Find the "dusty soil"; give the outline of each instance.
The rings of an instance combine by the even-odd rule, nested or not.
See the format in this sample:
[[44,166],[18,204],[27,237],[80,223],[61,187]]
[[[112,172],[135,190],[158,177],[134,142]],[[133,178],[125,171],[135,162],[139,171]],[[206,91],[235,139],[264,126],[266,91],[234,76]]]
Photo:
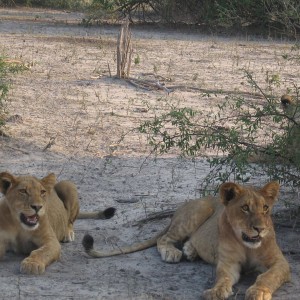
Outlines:
[[[60,261],[52,264],[43,276],[28,276],[19,273],[19,265],[22,258],[9,253],[1,263],[0,277],[1,299],[189,299],[198,299],[203,290],[211,286],[214,278],[214,268],[200,261],[193,263],[167,264],[162,262],[155,248],[134,254],[95,260],[89,258],[83,253],[81,242],[84,233],[89,231],[95,238],[97,247],[109,249],[120,246],[152,236],[168,223],[169,219],[157,220],[133,227],[135,221],[145,218],[152,213],[174,208],[187,199],[198,197],[200,183],[209,171],[209,166],[202,160],[191,161],[177,158],[175,154],[155,159],[148,156],[150,150],[145,137],[136,130],[142,120],[150,118],[167,110],[169,103],[208,110],[223,101],[224,97],[211,95],[210,99],[202,97],[203,92],[222,88],[227,93],[238,90],[248,95],[250,101],[261,101],[255,97],[251,97],[251,89],[245,84],[243,68],[255,72],[259,84],[265,85],[266,72],[279,75],[282,83],[275,92],[280,96],[293,81],[299,82],[299,66],[282,58],[282,54],[289,53],[292,43],[270,39],[266,40],[248,36],[228,38],[194,32],[137,26],[132,28],[135,63],[132,67],[131,75],[137,78],[147,73],[155,73],[170,79],[169,85],[180,86],[168,95],[162,91],[146,91],[109,76],[116,73],[116,43],[119,26],[103,26],[86,28],[79,25],[83,16],[75,13],[29,9],[0,9],[0,53],[12,59],[19,60],[30,66],[29,70],[13,78],[8,106],[9,116],[19,115],[19,118],[11,118],[4,129],[9,137],[0,137],[0,171],[6,170],[16,174],[31,174],[41,177],[50,172],[55,172],[59,179],[71,179],[78,185],[82,210],[88,210],[113,206],[117,208],[116,217],[107,221],[95,221],[79,220],[75,223],[76,242],[62,245],[62,257]],[[299,254],[288,253],[299,251],[299,228],[290,226],[277,226],[278,240],[292,266],[292,282],[285,285],[274,295],[274,299],[298,299],[300,290],[299,281],[300,269]],[[246,288],[254,278],[245,275],[235,289],[234,299],[243,299]],[[283,189],[280,198],[300,203],[297,194],[291,196]],[[262,178],[253,178],[251,184],[262,184]],[[181,86],[198,88],[203,90],[185,89]],[[285,225],[294,224],[289,220],[284,220]]]

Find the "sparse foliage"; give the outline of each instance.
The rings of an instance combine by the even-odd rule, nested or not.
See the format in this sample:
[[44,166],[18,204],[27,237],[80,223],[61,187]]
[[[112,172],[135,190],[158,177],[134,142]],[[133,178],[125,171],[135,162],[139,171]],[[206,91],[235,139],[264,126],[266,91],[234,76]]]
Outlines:
[[87,15],[82,22],[85,25],[90,25],[92,21],[100,22],[110,18],[122,19],[126,16],[132,21],[194,24],[208,26],[211,28],[220,27],[232,28],[236,30],[252,29],[267,33],[276,32],[297,38],[300,30],[300,2],[296,0],[217,0],[213,1],[209,0],[166,0],[162,1],[158,0],[69,0],[65,1],[61,0],[0,0],[0,6],[12,6],[21,5],[45,7],[59,9],[87,10]]
[[300,30],[300,4],[298,0],[231,0],[218,0],[214,1],[206,0],[167,0],[163,1],[153,0],[93,0],[91,6],[92,8],[90,18],[95,20],[103,18],[105,14],[119,18],[128,17],[133,21],[139,20],[152,22],[157,21],[171,23],[179,23],[207,25],[211,27],[218,26],[242,30],[246,28],[255,28],[261,31],[269,32],[273,31],[283,33],[296,38]]
[[5,101],[8,93],[10,84],[8,79],[10,75],[10,74],[14,74],[25,69],[24,65],[20,64],[17,64],[4,58],[5,57],[0,57],[0,126],[4,124],[4,117],[6,109]]
[[[255,103],[249,99],[239,96],[227,96],[223,103],[219,105],[217,110],[212,110],[207,113],[186,107],[180,108],[172,105],[170,111],[149,121],[144,122],[138,130],[147,135],[148,141],[153,148],[153,152],[160,154],[165,153],[176,147],[182,155],[195,158],[206,157],[210,164],[211,170],[206,178],[205,183],[210,185],[214,182],[223,182],[230,179],[246,182],[254,175],[265,174],[271,178],[276,179],[288,185],[300,186],[300,148],[295,149],[295,131],[300,133],[300,124],[296,113],[291,116],[281,109],[279,98],[272,94],[272,85],[278,84],[277,80],[269,80],[266,91],[260,88],[252,74],[245,70],[245,77],[254,90],[260,92],[263,99],[260,104]],[[294,85],[292,89],[294,95],[299,100],[300,87]],[[270,74],[266,77],[271,79]],[[300,108],[295,107],[296,111]]]

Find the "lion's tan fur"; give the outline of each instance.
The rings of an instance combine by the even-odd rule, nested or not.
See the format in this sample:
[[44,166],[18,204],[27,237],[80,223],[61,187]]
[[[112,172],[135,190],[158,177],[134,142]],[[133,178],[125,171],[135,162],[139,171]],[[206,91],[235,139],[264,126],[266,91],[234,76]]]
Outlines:
[[[204,298],[209,299],[227,299],[232,293],[232,286],[239,280],[241,269],[259,270],[263,273],[257,277],[256,282],[246,291],[246,299],[271,299],[274,291],[290,278],[290,268],[276,242],[275,233],[270,214],[279,192],[279,184],[272,181],[259,190],[229,182],[222,185],[220,189],[220,198],[210,197],[189,201],[178,209],[174,215],[168,228],[164,233],[155,238],[148,241],[148,246],[153,245],[156,239],[158,250],[163,260],[170,263],[179,262],[183,255],[192,260],[198,257],[217,266],[215,287],[204,292]],[[128,253],[146,248],[147,242],[119,249],[119,252],[115,251],[110,253],[114,255]],[[97,257],[109,256],[109,253],[94,250],[92,245],[84,245],[88,254]],[[176,248],[176,243],[186,241],[182,251]]]
[[296,134],[300,132],[300,100],[296,97],[295,97],[285,94],[286,95],[282,95],[281,100],[282,109],[288,118],[289,122],[288,123],[289,127],[287,128],[291,131],[290,134],[293,134],[293,137],[296,137]]
[[286,150],[288,155],[291,159],[291,161],[297,164],[300,164],[300,103],[298,98],[286,94],[281,97],[281,102],[284,112],[288,118],[287,131],[287,145]]
[[[73,224],[79,213],[79,206],[77,190],[76,186],[70,181],[64,181],[56,182],[56,178],[54,174],[50,174],[43,179],[39,179],[33,176],[23,176],[17,177],[3,171],[0,175],[0,192],[4,193],[4,198],[0,200],[0,258],[3,257],[6,251],[13,251],[17,253],[30,254],[22,261],[20,269],[22,273],[37,274],[43,273],[48,265],[59,258],[61,250],[60,242],[68,242],[74,240],[74,235]],[[81,217],[89,218],[102,217],[102,211],[94,213],[82,213]]]

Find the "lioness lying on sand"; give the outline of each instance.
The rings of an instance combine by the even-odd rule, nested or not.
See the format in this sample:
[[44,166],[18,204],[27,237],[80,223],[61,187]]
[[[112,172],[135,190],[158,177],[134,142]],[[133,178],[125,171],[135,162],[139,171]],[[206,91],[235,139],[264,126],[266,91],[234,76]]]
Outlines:
[[[272,294],[285,282],[290,279],[290,269],[287,261],[284,257],[276,242],[274,227],[270,216],[273,205],[277,199],[279,188],[278,182],[273,181],[258,189],[244,186],[230,182],[224,183],[220,188],[220,198],[208,197],[187,202],[176,211],[168,228],[156,237],[147,241],[107,252],[93,250],[93,238],[87,234],[83,240],[83,245],[87,253],[94,257],[103,257],[138,251],[156,245],[163,261],[172,263],[179,262],[184,254],[190,261],[198,257],[209,263],[217,264],[216,277],[216,282],[213,288],[205,291],[203,295],[204,299],[227,299],[232,293],[232,286],[239,281],[241,270],[257,270],[262,272],[257,278],[255,283],[246,290],[246,300],[268,300],[272,298]],[[185,241],[183,251],[176,248],[175,243]]]
[[4,256],[6,251],[13,251],[17,253],[30,254],[22,261],[20,269],[22,273],[37,274],[43,273],[48,265],[59,258],[61,249],[60,242],[65,242],[74,241],[73,223],[77,217],[92,218],[111,218],[114,214],[115,208],[109,208],[104,211],[88,213],[79,213],[79,205],[76,185],[69,181],[63,181],[56,183],[56,178],[54,174],[50,174],[40,180],[32,176],[23,176],[17,177],[6,172],[0,173],[0,192],[4,193],[4,198],[0,200],[0,259]]

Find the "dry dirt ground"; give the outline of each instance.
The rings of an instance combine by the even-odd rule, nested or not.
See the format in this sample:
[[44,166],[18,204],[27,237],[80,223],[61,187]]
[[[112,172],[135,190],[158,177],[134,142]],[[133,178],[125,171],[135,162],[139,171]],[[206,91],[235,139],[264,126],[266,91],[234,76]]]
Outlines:
[[[213,284],[214,268],[200,261],[192,263],[168,264],[162,262],[155,248],[128,255],[94,260],[87,257],[82,251],[81,240],[86,231],[95,236],[97,247],[108,249],[120,246],[152,236],[168,223],[169,219],[158,220],[133,227],[135,221],[145,218],[152,213],[174,208],[187,199],[198,197],[200,184],[210,167],[202,160],[191,161],[177,158],[175,154],[155,159],[148,156],[150,149],[147,145],[146,138],[135,130],[142,121],[167,110],[170,104],[200,108],[205,112],[224,100],[221,96],[202,97],[203,92],[216,89],[223,89],[225,94],[237,90],[250,93],[250,89],[245,83],[243,68],[254,72],[259,83],[264,86],[266,73],[279,75],[282,83],[276,91],[280,96],[293,81],[299,81],[299,66],[282,58],[282,54],[289,53],[293,44],[285,41],[259,39],[248,36],[229,38],[184,31],[145,27],[132,27],[135,64],[132,65],[131,75],[137,78],[149,73],[154,73],[170,79],[169,85],[180,86],[168,95],[163,91],[149,91],[138,88],[109,76],[116,74],[116,42],[119,26],[83,27],[79,25],[82,15],[73,13],[28,9],[0,9],[0,53],[12,59],[19,60],[30,66],[28,70],[14,77],[8,104],[9,116],[20,116],[8,120],[5,130],[9,137],[0,137],[0,171],[6,170],[16,174],[31,174],[41,177],[50,172],[55,172],[59,179],[71,179],[78,185],[82,210],[89,210],[113,206],[117,208],[116,216],[112,220],[102,221],[79,220],[75,223],[76,242],[62,245],[62,259],[52,264],[43,276],[31,276],[19,274],[19,265],[22,258],[9,253],[1,263],[0,273],[1,299],[187,299],[199,299],[202,291]],[[286,254],[292,268],[292,282],[285,285],[274,295],[274,299],[299,299],[300,256],[296,254]],[[299,251],[299,228],[277,226],[278,240],[284,251]],[[246,288],[254,278],[245,275],[235,289],[236,294],[232,299],[243,299]],[[280,198],[299,202],[297,195],[289,196],[283,190]],[[252,178],[251,184],[262,184],[263,178]],[[181,86],[197,87],[204,90],[185,89]],[[249,101],[261,101],[249,94]]]

